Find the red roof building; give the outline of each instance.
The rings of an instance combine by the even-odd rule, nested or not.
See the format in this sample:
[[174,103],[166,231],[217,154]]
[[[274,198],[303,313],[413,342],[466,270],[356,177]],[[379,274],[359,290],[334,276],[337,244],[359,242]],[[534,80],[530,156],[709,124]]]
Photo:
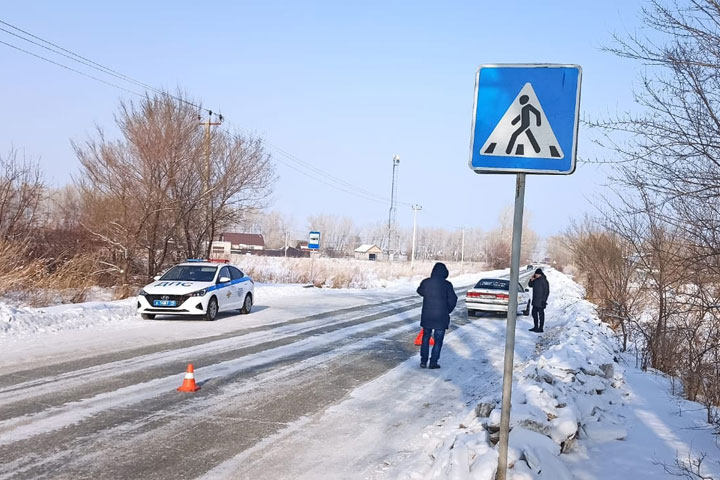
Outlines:
[[263,250],[265,246],[263,235],[259,234],[241,233],[232,233],[224,232],[219,236],[219,240],[223,242],[229,242],[232,250]]

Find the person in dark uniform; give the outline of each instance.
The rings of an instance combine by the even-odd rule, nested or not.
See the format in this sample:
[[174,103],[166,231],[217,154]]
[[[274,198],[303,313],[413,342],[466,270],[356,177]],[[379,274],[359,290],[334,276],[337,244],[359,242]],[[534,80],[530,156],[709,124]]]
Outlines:
[[423,297],[423,303],[421,315],[421,326],[424,330],[420,352],[421,358],[421,368],[428,367],[429,344],[431,335],[434,339],[434,345],[429,360],[429,369],[441,368],[438,362],[443,342],[445,331],[449,328],[450,314],[457,304],[457,298],[452,283],[447,280],[449,273],[445,264],[437,262],[434,266],[430,277],[423,280],[416,292]]
[[542,333],[544,327],[545,315],[544,311],[547,305],[547,301],[549,294],[549,284],[546,277],[543,272],[539,267],[532,276],[527,285],[533,289],[532,296],[532,315],[534,323],[534,327],[528,330],[533,332]]

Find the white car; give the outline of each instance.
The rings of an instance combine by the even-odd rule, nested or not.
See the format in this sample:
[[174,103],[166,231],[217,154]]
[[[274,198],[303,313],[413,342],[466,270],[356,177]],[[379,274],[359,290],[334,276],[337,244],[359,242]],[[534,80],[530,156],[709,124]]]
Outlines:
[[[471,289],[466,294],[466,304],[468,312],[468,316],[473,316],[477,311],[504,313],[506,314],[508,310],[509,296],[509,280],[497,278],[483,278]],[[528,289],[519,284],[518,291],[517,313],[527,316],[530,312],[531,296]]]
[[206,320],[213,321],[220,311],[238,310],[245,314],[250,313],[254,299],[254,281],[235,266],[215,261],[189,261],[173,266],[161,276],[155,277],[156,281],[144,287],[137,296],[137,308],[143,319],[154,319],[156,315],[202,315]]

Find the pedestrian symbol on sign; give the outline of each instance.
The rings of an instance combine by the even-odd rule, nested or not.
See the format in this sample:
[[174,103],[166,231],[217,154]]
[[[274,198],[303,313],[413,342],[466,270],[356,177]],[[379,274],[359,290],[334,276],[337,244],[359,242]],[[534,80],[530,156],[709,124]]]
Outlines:
[[[513,157],[549,158],[562,159],[564,155],[549,123],[538,98],[531,84],[526,83],[511,104],[480,150],[483,155]],[[527,139],[530,148],[525,148]]]

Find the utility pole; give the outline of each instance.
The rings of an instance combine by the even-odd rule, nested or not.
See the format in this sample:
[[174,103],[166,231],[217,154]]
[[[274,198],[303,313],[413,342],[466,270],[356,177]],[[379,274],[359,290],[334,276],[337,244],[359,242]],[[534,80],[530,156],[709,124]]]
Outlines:
[[397,176],[396,171],[400,161],[399,155],[395,154],[392,158],[393,163],[392,178],[391,201],[388,223],[388,244],[387,246],[390,259],[393,253],[392,244],[395,233],[396,217],[396,206],[397,184]]
[[465,229],[463,226],[462,231],[461,250],[461,266],[463,265],[464,261],[464,255],[465,235]]
[[[217,126],[222,125],[223,117],[221,114],[216,114],[218,121],[213,123],[211,119],[213,112],[209,110],[207,120],[204,122],[200,121],[200,125],[205,125],[206,158],[204,179],[205,187],[204,195],[206,196],[206,226],[208,229],[208,242],[206,256],[210,257],[212,241],[213,241],[215,224],[213,216],[212,197],[210,193],[211,189],[211,126]],[[198,120],[201,120],[201,116],[198,114]]]
[[284,253],[284,257],[287,257],[288,241],[288,232],[286,229],[285,234],[285,242]]
[[421,206],[417,204],[413,204],[411,208],[413,209],[413,230],[412,245],[411,268],[412,269],[414,265],[415,256],[416,236],[416,221],[417,211],[422,210]]

